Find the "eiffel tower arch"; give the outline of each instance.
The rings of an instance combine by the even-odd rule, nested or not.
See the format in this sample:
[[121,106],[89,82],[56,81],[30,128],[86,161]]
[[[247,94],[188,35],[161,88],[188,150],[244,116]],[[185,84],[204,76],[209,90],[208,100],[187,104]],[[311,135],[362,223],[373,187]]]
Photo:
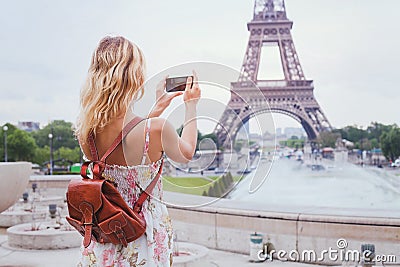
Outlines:
[[[261,113],[271,112],[284,114],[293,118],[301,124],[310,140],[314,140],[321,132],[332,130],[331,126],[315,98],[313,92],[313,81],[306,79],[296,51],[291,33],[293,22],[287,18],[284,0],[255,0],[253,19],[247,25],[250,35],[238,81],[231,83],[231,98],[220,120],[221,124],[216,126],[215,132],[220,146],[229,148],[241,126],[248,121],[251,117]],[[272,44],[279,48],[279,54],[284,78],[277,80],[264,80],[258,78],[262,48]]]

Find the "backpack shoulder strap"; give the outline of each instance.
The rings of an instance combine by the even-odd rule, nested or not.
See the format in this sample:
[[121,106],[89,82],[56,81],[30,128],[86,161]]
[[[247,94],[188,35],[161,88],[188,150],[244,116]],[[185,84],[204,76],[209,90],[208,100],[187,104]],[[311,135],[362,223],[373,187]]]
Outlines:
[[[80,172],[81,176],[86,179],[90,179],[90,177],[86,174],[88,173],[89,165],[93,162],[97,162],[99,159],[97,148],[95,144],[93,131],[92,133],[91,131],[90,133],[87,140],[88,140],[88,143],[92,160],[87,161],[82,164]],[[100,173],[100,169],[98,165],[94,166],[93,167],[95,168],[94,173],[96,174]]]
[[93,132],[91,132],[88,137],[88,142],[91,156],[94,162],[99,160],[99,157],[96,145],[95,144]]
[[93,163],[92,170],[94,177],[101,179],[101,175],[104,169],[105,164],[105,160],[116,148],[122,141],[125,136],[139,123],[144,119],[140,117],[135,117],[126,125],[113,142],[112,144],[100,160],[98,154],[96,146],[94,140],[93,133],[90,134],[88,139],[91,153],[93,159],[92,161],[88,161],[83,164],[81,168],[81,176],[84,178],[89,179],[87,172],[88,168],[89,170],[89,165]]
[[145,128],[145,141],[143,150],[143,154],[142,158],[141,165],[143,165],[145,164],[148,153],[149,146],[150,128],[151,122],[151,118],[148,118]]
[[145,190],[141,192],[138,199],[135,203],[133,209],[136,212],[140,212],[143,204],[146,199],[151,196],[152,192],[158,181],[160,177],[162,172],[163,166],[164,161],[162,159],[158,172],[156,176],[147,187]]
[[136,117],[127,123],[123,129],[115,139],[109,148],[106,152],[101,158],[100,160],[101,162],[105,162],[106,158],[113,152],[122,141],[127,134],[139,123],[144,119],[140,117]]

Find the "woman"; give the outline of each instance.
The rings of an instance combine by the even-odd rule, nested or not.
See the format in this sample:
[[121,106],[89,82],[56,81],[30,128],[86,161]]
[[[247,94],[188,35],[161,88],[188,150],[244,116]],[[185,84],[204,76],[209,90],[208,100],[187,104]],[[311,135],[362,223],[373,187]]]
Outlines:
[[[164,93],[165,78],[159,85],[157,89],[157,102],[147,119],[140,121],[126,136],[123,142],[107,159],[103,177],[115,182],[118,190],[128,204],[132,207],[140,192],[141,188],[146,188],[156,175],[160,167],[164,153],[175,162],[188,162],[194,154],[197,140],[196,107],[200,94],[200,90],[195,72],[194,76],[193,87],[188,86],[193,82],[188,78],[185,91],[172,94]],[[81,107],[76,128],[76,134],[84,154],[89,160],[93,160],[88,139],[89,135],[93,133],[96,153],[101,157],[111,145],[116,136],[120,133],[125,123],[136,117],[130,108],[131,102],[139,100],[144,92],[144,56],[138,47],[123,37],[105,37],[100,42],[93,55],[86,82],[81,92]],[[162,182],[160,178],[157,185],[153,190],[152,195],[143,205],[142,212],[146,220],[146,233],[126,247],[119,245],[97,243],[92,241],[88,248],[82,248],[82,255],[78,266],[172,266],[172,226],[166,207],[162,202]],[[171,124],[164,119],[158,117],[165,109],[173,98],[183,94],[185,105],[185,119],[184,128],[180,138]]]

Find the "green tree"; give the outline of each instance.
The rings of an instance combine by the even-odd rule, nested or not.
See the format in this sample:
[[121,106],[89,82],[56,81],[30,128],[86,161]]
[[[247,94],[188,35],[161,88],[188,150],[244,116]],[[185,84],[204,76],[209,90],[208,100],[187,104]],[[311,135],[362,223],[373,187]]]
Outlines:
[[49,146],[46,146],[42,148],[41,147],[37,147],[35,150],[35,154],[33,160],[33,162],[38,164],[41,165],[45,162],[50,160],[50,150]]
[[220,192],[221,192],[220,196],[223,196],[225,194],[226,188],[224,186],[222,179],[220,179],[222,178],[218,179],[217,183],[217,187],[218,187]]
[[393,161],[397,159],[400,155],[400,128],[395,125],[394,124],[390,130],[391,131],[383,132],[380,138],[382,151],[386,158],[387,158]]
[[288,140],[281,140],[280,142],[279,140],[279,145],[283,147],[284,147],[288,146],[287,141]]
[[208,196],[213,197],[217,196],[215,194],[215,192],[213,186],[210,186],[208,190]]
[[228,189],[230,184],[228,180],[228,177],[226,175],[222,175],[222,177],[220,178],[222,181],[225,189]]
[[318,143],[323,147],[330,147],[334,148],[336,143],[337,139],[342,137],[341,136],[340,133],[336,132],[321,132],[318,137],[317,139],[317,143]]
[[[0,131],[0,139],[1,137],[0,144],[1,144],[0,149],[0,157],[1,161],[4,161],[4,132],[3,127],[6,126],[8,127],[7,134],[7,141],[9,136],[9,135],[13,133],[17,128],[13,125],[9,123],[5,123],[7,124],[2,125]],[[9,159],[7,160],[10,160],[10,157],[8,156]]]
[[35,151],[37,147],[35,141],[31,135],[23,130],[15,129],[12,133],[8,135],[7,142],[8,149],[9,153],[9,159],[16,161],[32,161],[35,154]]
[[80,162],[80,156],[81,156],[79,147],[77,147],[73,149],[66,147],[60,147],[56,152],[60,159],[64,159],[69,161],[76,162],[74,163]]
[[348,126],[347,128],[348,136],[348,140],[353,141],[351,142],[356,142],[366,137],[367,134],[365,130],[362,129],[357,127],[358,126]]
[[226,176],[228,181],[234,181],[232,180],[232,176],[231,172],[228,172],[224,175]]
[[[371,125],[367,127],[367,135],[368,139],[373,140],[371,139],[376,139],[378,143],[380,142],[380,138],[384,131],[385,132],[389,132],[392,127],[392,125],[386,125],[376,122],[371,122]],[[376,147],[375,145],[374,147]]]
[[53,149],[56,150],[62,147],[70,148],[73,149],[79,146],[77,141],[74,136],[73,131],[72,124],[71,122],[67,122],[63,120],[56,120],[48,124],[44,128],[32,133],[32,135],[36,141],[37,145],[42,148],[50,144],[49,135],[51,132],[53,136]]
[[355,143],[355,147],[356,147],[362,150],[371,150],[373,147],[370,140],[367,138],[362,138],[362,139]]
[[[196,148],[196,150],[199,150],[199,145],[200,141],[206,138],[211,138],[217,145],[217,139],[215,135],[215,134],[212,133],[204,135],[198,130],[197,132],[198,134]],[[181,125],[176,131],[179,136],[181,136],[183,129],[183,125]]]
[[279,143],[281,146],[285,146],[298,149],[304,147],[304,145],[305,139],[300,139],[296,136],[292,136],[290,139],[286,140],[279,141]]
[[215,181],[212,187],[213,187],[214,193],[215,193],[215,197],[220,197],[222,194],[220,186],[219,186],[217,181]]
[[231,189],[234,183],[233,177],[231,173],[232,172],[228,172],[226,175],[226,178],[229,185],[229,186],[226,188]]
[[380,139],[383,134],[388,132],[394,127],[398,127],[395,125],[385,125],[381,123],[376,122],[372,122],[365,130],[360,127],[356,125],[351,126],[347,126],[343,128],[334,130],[334,132],[340,133],[341,137],[350,141],[354,143],[356,148],[364,150],[369,150],[373,148],[378,148],[381,143]]
[[379,141],[375,138],[373,138],[369,140],[372,148],[376,148],[380,147]]

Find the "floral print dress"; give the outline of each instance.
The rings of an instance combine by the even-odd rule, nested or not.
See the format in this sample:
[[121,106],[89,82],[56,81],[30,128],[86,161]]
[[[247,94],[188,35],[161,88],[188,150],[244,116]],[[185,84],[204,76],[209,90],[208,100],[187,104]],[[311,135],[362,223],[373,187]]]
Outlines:
[[[142,212],[146,221],[146,229],[145,234],[135,241],[128,243],[127,248],[120,245],[115,245],[110,243],[102,244],[92,241],[88,248],[81,247],[81,257],[77,267],[124,267],[141,266],[145,267],[162,266],[172,266],[173,237],[171,220],[166,207],[162,202],[162,179],[160,178],[152,193],[152,197],[147,200],[143,203]],[[126,202],[132,207],[139,195],[142,189],[145,189],[157,174],[162,162],[162,159],[150,164],[144,164],[146,159],[149,141],[150,118],[147,121],[145,143],[143,159],[141,165],[133,166],[107,165],[102,176],[116,183],[118,190]]]

